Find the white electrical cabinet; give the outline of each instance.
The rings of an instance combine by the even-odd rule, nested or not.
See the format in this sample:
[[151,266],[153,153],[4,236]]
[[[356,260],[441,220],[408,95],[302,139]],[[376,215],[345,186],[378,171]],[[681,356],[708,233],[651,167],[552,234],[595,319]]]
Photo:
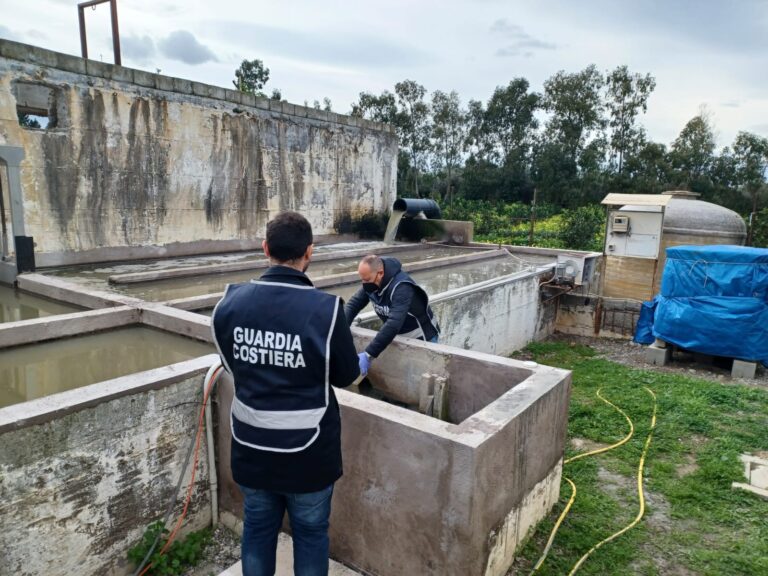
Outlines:
[[663,215],[660,207],[652,206],[646,206],[630,207],[626,206],[619,210],[614,210],[609,213],[608,226],[606,237],[605,254],[610,255],[656,259],[658,257],[662,228]]

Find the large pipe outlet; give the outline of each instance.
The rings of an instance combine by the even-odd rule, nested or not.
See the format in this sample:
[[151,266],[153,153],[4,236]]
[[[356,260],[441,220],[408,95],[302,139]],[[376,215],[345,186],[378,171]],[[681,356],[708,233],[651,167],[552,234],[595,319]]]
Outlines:
[[441,219],[441,211],[439,206],[434,200],[428,199],[398,198],[393,205],[393,211],[403,212],[407,216],[413,217],[423,212],[424,216],[428,219]]

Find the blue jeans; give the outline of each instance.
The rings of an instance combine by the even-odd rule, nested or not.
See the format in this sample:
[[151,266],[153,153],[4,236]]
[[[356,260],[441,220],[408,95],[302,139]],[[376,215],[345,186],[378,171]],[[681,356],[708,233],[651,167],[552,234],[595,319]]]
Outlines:
[[292,531],[293,541],[294,576],[327,576],[329,568],[329,544],[328,531],[333,489],[333,484],[321,491],[309,493],[283,493],[240,487],[245,499],[244,506],[244,525],[241,546],[243,576],[273,576],[275,572],[277,541],[284,514],[287,510]]

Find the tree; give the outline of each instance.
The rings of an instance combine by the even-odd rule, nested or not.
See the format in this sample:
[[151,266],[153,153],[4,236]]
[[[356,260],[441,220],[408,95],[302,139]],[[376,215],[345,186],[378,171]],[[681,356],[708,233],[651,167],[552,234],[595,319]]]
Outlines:
[[398,121],[396,126],[401,145],[409,155],[415,195],[419,196],[418,179],[419,169],[424,165],[425,153],[429,150],[430,138],[429,106],[424,102],[426,90],[423,86],[412,80],[406,80],[396,84],[395,88],[398,104]]
[[276,100],[278,101],[282,100],[282,94],[280,89],[276,88],[275,87],[272,91],[270,98],[272,100]]
[[543,107],[552,114],[546,128],[548,140],[561,143],[571,162],[577,163],[580,152],[593,135],[603,129],[605,123],[603,117],[603,104],[601,93],[604,82],[603,78],[594,65],[590,65],[581,72],[570,74],[560,71],[544,83]]
[[647,102],[656,85],[655,79],[650,75],[631,74],[626,66],[620,66],[607,75],[606,84],[607,108],[609,116],[608,125],[611,129],[610,144],[613,158],[619,174],[622,172],[626,153],[631,152],[636,152],[644,142],[644,135],[642,129],[636,126],[637,115],[647,112]]
[[460,165],[465,148],[466,136],[466,112],[461,109],[461,104],[457,92],[453,91],[449,94],[439,91],[435,91],[432,96],[431,110],[432,114],[432,123],[433,151],[438,167],[446,169],[448,178],[447,183],[447,196],[452,206],[453,200],[452,178],[454,169]]
[[360,93],[358,102],[352,104],[352,109],[350,114],[355,117],[364,118],[374,121],[392,124],[396,124],[397,120],[397,104],[395,95],[388,91],[384,91],[381,95],[377,96],[371,93],[365,92]]
[[766,178],[768,174],[768,139],[761,137],[749,132],[738,132],[733,148],[733,154],[735,162],[736,179],[740,188],[744,194],[748,196],[751,202],[751,211],[754,216],[758,211],[758,200],[767,191]]
[[512,161],[524,163],[528,157],[534,134],[538,124],[535,113],[539,106],[540,97],[537,93],[528,92],[529,84],[525,78],[515,78],[505,87],[497,86],[487,105],[483,120],[482,129],[488,151],[499,164],[506,164]]
[[40,122],[36,119],[27,114],[19,112],[17,115],[18,119],[20,125],[27,128],[41,128]]
[[715,135],[709,114],[703,111],[688,121],[677,138],[672,144],[670,158],[672,166],[676,173],[674,176],[675,184],[682,184],[692,189],[701,187],[707,184],[702,182],[708,176],[714,160],[715,142]]
[[235,72],[235,79],[233,83],[237,90],[243,92],[252,94],[263,97],[264,95],[261,91],[268,81],[270,73],[269,69],[265,67],[263,61],[258,59],[248,60],[244,59],[239,67]]

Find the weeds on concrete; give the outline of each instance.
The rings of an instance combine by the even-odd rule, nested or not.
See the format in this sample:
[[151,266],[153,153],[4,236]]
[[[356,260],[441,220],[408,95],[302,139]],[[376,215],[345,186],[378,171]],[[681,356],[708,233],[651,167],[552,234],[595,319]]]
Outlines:
[[[525,352],[541,363],[573,370],[573,384],[569,420],[569,440],[566,457],[585,451],[584,443],[614,443],[628,432],[625,418],[595,397],[600,387],[603,395],[627,412],[635,426],[635,436],[624,446],[603,454],[575,461],[565,466],[564,473],[577,484],[577,499],[558,533],[545,564],[535,574],[564,576],[591,546],[628,524],[637,513],[636,470],[650,424],[652,404],[644,385],[652,389],[658,397],[658,419],[645,468],[646,514],[639,525],[594,553],[577,574],[624,575],[741,575],[768,574],[768,502],[748,493],[731,489],[731,481],[743,481],[743,465],[737,457],[742,453],[768,451],[768,391],[737,385],[726,386],[712,381],[630,368],[599,358],[591,348],[558,342],[531,344]],[[542,551],[554,524],[570,495],[570,487],[563,482],[559,504],[533,534],[519,554],[510,574],[528,574]]]

